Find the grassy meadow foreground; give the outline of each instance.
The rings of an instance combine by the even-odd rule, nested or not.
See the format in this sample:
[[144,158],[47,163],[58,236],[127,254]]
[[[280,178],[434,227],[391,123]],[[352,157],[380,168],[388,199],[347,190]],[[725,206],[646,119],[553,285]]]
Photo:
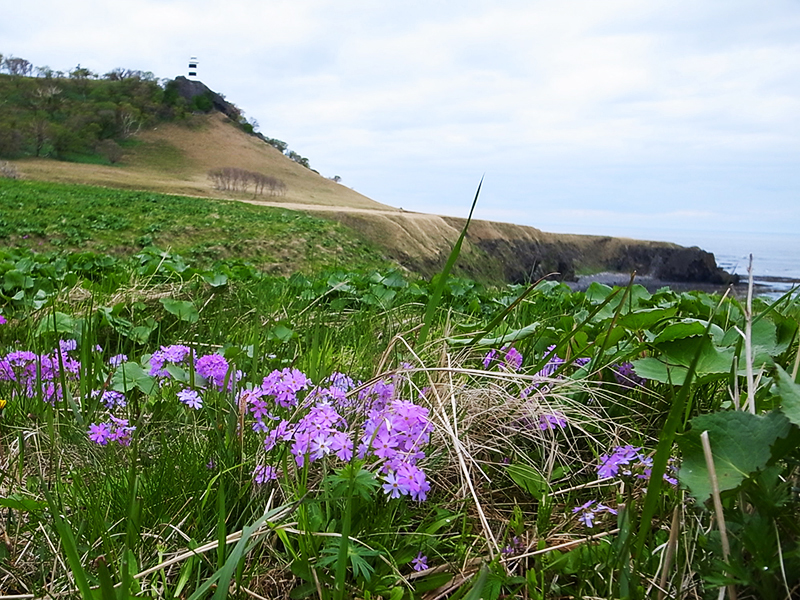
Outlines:
[[788,296],[770,305],[701,293],[594,285],[582,293],[552,281],[490,288],[454,275],[423,280],[390,264],[374,248],[343,227],[286,210],[207,200],[19,182],[0,183],[0,536],[0,599],[5,598],[465,598],[713,598],[722,586],[744,598],[792,598],[800,591],[800,388],[798,381],[798,301]]

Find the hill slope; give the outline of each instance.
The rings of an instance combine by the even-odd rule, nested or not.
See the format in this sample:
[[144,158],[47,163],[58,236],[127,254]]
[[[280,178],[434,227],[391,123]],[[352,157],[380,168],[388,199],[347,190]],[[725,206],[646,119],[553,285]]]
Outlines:
[[121,162],[114,165],[83,164],[31,158],[15,162],[25,177],[40,180],[101,185],[202,197],[253,198],[253,193],[227,194],[214,189],[208,177],[209,170],[224,167],[235,167],[276,177],[287,185],[286,196],[270,198],[281,203],[297,202],[330,206],[386,209],[390,208],[325,178],[287,158],[276,149],[254,136],[245,134],[221,113],[214,112],[207,115],[194,115],[188,123],[164,123],[139,133],[127,148]]
[[[217,112],[206,115],[194,115],[188,124],[168,123],[140,132],[127,148],[121,162],[113,166],[60,162],[47,159],[24,159],[15,162],[24,177],[36,180],[88,184],[210,198],[220,198],[312,212],[351,227],[383,249],[387,256],[415,271],[429,275],[440,269],[464,225],[463,219],[408,212],[378,203],[291,160],[256,136],[246,134],[225,116]],[[671,244],[594,236],[549,234],[531,227],[476,221],[470,229],[460,262],[461,272],[483,280],[522,282],[557,271],[561,278],[572,279],[578,273],[608,270],[633,271],[668,281],[725,282],[725,275],[717,269],[713,255],[697,249],[687,249]],[[288,186],[284,196],[270,196],[239,192],[224,192],[214,188],[207,171],[221,167],[235,167],[279,178]]]

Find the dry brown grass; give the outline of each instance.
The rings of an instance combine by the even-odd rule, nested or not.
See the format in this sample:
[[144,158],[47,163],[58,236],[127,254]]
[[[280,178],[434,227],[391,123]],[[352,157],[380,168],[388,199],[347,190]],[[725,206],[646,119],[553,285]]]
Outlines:
[[252,200],[253,194],[230,194],[214,189],[207,175],[209,169],[232,166],[280,178],[288,187],[287,195],[279,198],[260,197],[282,205],[295,203],[367,209],[392,209],[328,179],[292,161],[258,138],[245,134],[220,113],[197,117],[191,125],[168,123],[140,133],[136,138],[138,144],[127,150],[122,162],[114,166],[62,162],[46,159],[26,159],[14,162],[26,179],[97,185],[193,196]]

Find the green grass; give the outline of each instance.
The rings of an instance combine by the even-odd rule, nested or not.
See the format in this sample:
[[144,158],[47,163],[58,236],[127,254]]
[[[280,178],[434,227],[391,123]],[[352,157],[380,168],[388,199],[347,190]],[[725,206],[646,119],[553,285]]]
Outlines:
[[180,176],[188,172],[189,161],[180,149],[164,140],[145,142],[132,138],[121,145],[125,149],[135,149],[135,158],[132,164],[136,166],[150,169],[155,173],[165,173]]
[[[190,258],[147,248],[127,259],[65,251],[42,255],[5,247],[0,258],[0,353],[0,489],[7,543],[0,546],[0,589],[7,594],[174,598],[291,597],[427,598],[437,588],[459,598],[645,597],[660,580],[673,596],[681,592],[715,598],[719,586],[733,581],[742,597],[780,597],[800,583],[800,504],[792,487],[800,461],[800,388],[792,371],[798,356],[799,301],[786,298],[770,306],[756,299],[752,316],[735,300],[701,293],[609,288],[595,283],[583,294],[556,283],[488,288],[459,277],[430,283],[388,269],[332,270],[276,278],[243,268],[241,258],[224,259],[204,270]],[[273,370],[299,368],[318,386],[336,371],[355,381],[345,400],[333,400],[354,439],[362,434],[364,390],[377,380],[395,397],[427,409],[432,429],[419,462],[432,488],[424,502],[384,495],[383,461],[375,455],[343,461],[331,454],[298,466],[289,443],[267,449],[237,391],[258,387]],[[92,391],[124,391],[127,404],[112,411],[135,427],[129,445],[92,443],[88,428],[111,418]],[[732,550],[724,565],[716,517],[712,517],[698,429],[709,430]],[[735,410],[736,391],[746,389],[746,357],[740,333],[749,329],[758,379],[753,414]],[[203,381],[197,361],[215,353],[242,375],[232,391]],[[172,343],[190,346],[196,358],[175,365],[157,382],[148,373],[151,354]],[[647,460],[673,457],[688,465],[677,488],[645,475]],[[597,467],[627,443],[640,449],[614,477],[600,481]],[[288,408],[266,395],[271,415],[295,424],[310,410],[307,403]],[[182,387],[201,392],[204,407],[195,411],[177,400]],[[23,349],[39,355],[23,378],[20,365],[4,368]],[[253,482],[258,465],[276,468],[279,479],[262,485]],[[77,339],[77,349],[49,363],[59,339]],[[579,520],[590,501],[604,505],[589,528]],[[674,510],[678,513],[674,560],[665,559]],[[618,381],[619,365],[630,361],[638,378]],[[412,560],[427,555],[429,571],[414,572]],[[506,353],[510,344],[524,356],[518,368]],[[125,353],[125,367],[110,366],[109,357]],[[121,195],[136,205],[153,195]],[[425,345],[416,336],[426,322],[429,328]],[[213,246],[224,237],[195,242]]]
[[241,203],[85,186],[5,180],[0,180],[0,243],[43,251],[54,249],[80,249],[111,253],[120,256],[129,255],[148,245],[156,245],[190,257],[198,263],[233,257],[252,262],[264,271],[280,273],[317,270],[324,267],[373,268],[387,265],[377,249],[356,233],[338,224],[284,209],[254,206]]

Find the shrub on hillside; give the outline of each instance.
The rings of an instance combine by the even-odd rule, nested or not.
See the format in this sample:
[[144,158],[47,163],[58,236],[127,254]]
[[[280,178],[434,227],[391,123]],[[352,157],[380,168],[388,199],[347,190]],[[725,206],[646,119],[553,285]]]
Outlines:
[[266,193],[273,196],[285,195],[287,187],[283,181],[275,177],[233,167],[224,167],[211,170],[207,173],[214,185],[215,189],[227,191],[246,192],[252,184],[254,196]]
[[11,179],[19,179],[20,177],[19,173],[15,165],[5,161],[0,161],[0,177]]

